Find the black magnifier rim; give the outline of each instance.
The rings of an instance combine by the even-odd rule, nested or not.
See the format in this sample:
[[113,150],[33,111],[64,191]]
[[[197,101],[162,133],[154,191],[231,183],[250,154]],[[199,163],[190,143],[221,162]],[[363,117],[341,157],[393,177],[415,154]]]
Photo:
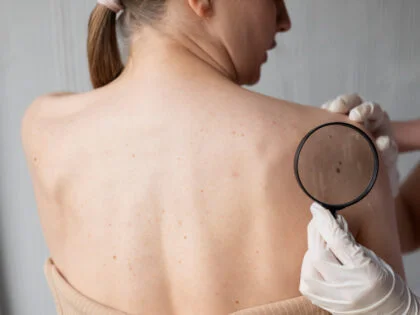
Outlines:
[[[295,176],[297,180],[299,185],[304,192],[308,196],[313,200],[323,206],[323,207],[332,211],[337,211],[343,209],[352,205],[360,201],[367,196],[373,187],[377,179],[379,171],[379,157],[378,152],[374,143],[368,135],[363,131],[355,126],[348,123],[340,122],[332,122],[323,124],[311,130],[301,141],[295,154],[294,163],[294,168]],[[317,131],[322,128],[329,126],[335,126],[342,126],[350,128],[354,130],[363,136],[363,138],[367,141],[374,156],[374,167],[373,174],[369,183],[366,189],[356,198],[351,201],[343,204],[328,204],[321,201],[312,196],[306,189],[302,183],[301,179],[299,174],[298,165],[300,154],[305,144],[310,137],[312,135]]]

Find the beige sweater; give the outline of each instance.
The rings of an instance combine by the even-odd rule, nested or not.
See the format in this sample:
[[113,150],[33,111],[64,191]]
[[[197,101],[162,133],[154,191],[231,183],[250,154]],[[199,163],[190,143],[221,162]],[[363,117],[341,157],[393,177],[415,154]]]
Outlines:
[[[53,294],[58,314],[61,315],[129,315],[129,314],[113,309],[92,300],[80,293],[67,282],[61,275],[55,266],[52,260],[48,259],[45,264],[44,271],[50,288]],[[296,298],[243,310],[242,310],[229,315],[323,315],[330,314],[310,304],[310,301],[302,297]]]

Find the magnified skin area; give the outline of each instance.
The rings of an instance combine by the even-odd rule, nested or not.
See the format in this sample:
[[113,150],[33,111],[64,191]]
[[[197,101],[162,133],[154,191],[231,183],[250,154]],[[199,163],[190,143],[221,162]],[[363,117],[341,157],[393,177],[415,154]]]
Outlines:
[[299,176],[303,185],[309,194],[319,201],[331,205],[340,205],[354,200],[364,193],[374,175],[375,155],[367,140],[357,131],[351,128],[341,125],[331,125],[319,129],[310,136],[305,143],[300,153],[298,163],[298,168]]

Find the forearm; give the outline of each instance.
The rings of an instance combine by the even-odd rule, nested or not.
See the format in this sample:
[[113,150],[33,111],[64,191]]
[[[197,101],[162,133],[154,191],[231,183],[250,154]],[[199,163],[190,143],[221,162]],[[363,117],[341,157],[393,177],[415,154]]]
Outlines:
[[401,187],[399,195],[396,200],[396,206],[399,234],[403,253],[410,252],[420,248],[420,162],[410,174]]
[[406,152],[420,150],[420,118],[415,120],[400,122],[397,121],[392,123],[392,127],[398,147],[400,152]]

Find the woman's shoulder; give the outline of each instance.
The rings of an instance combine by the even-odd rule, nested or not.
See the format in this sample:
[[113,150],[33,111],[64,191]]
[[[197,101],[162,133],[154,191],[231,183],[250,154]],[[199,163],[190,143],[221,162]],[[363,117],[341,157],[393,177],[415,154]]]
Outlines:
[[83,101],[84,95],[70,92],[56,92],[39,96],[33,100],[25,110],[21,118],[20,125],[21,139],[25,149],[29,149],[34,146],[37,146],[50,140],[54,133],[52,128],[55,126],[58,120],[62,121],[62,118],[67,117],[80,110],[87,103]]

